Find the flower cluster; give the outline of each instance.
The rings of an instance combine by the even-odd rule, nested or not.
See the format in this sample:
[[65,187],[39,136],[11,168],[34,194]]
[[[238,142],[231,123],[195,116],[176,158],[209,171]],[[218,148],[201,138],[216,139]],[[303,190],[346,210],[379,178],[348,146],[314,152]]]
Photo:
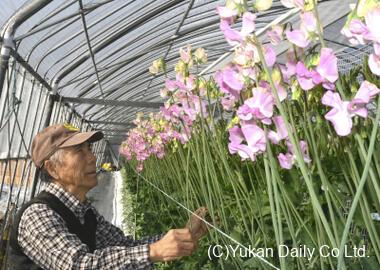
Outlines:
[[[294,162],[295,158],[282,117],[277,113],[274,93],[269,80],[263,71],[263,67],[259,55],[259,49],[263,51],[266,66],[272,69],[272,77],[280,102],[284,101],[288,96],[285,86],[293,80],[308,81],[314,78],[314,82],[309,83],[308,90],[317,84],[330,83],[329,71],[324,67],[329,64],[321,61],[320,68],[316,68],[319,72],[311,70],[311,65],[308,69],[302,62],[289,61],[284,67],[276,64],[276,54],[272,45],[280,44],[284,34],[284,27],[276,24],[268,34],[269,41],[273,44],[268,44],[259,48],[251,36],[255,29],[255,23],[256,15],[246,10],[243,5],[231,5],[228,1],[226,6],[216,8],[221,19],[220,27],[228,43],[235,47],[235,51],[233,61],[215,74],[215,78],[223,95],[221,101],[223,108],[234,113],[235,117],[232,122],[232,126],[229,130],[229,140],[228,149],[231,154],[237,154],[244,160],[256,161],[256,156],[266,151],[267,141],[278,145],[283,139],[288,146],[289,153],[279,155],[280,165],[284,168],[290,169]],[[306,40],[308,32],[316,31],[311,11],[302,15],[304,19],[303,32]],[[242,26],[240,31],[233,29],[233,24],[237,19],[240,13],[242,17]],[[307,152],[307,144],[301,140],[300,145],[305,157],[305,161],[310,162]],[[288,1],[286,5],[299,5],[303,7],[304,3]],[[276,128],[277,132],[270,130],[271,125]],[[269,128],[268,134],[263,130]],[[291,36],[291,32],[286,33]]]
[[[120,148],[120,153],[124,155],[130,161],[133,157],[139,162],[137,168],[140,172],[143,168],[143,162],[153,155],[161,159],[165,156],[167,146],[171,142],[184,144],[191,138],[192,128],[197,119],[209,117],[207,105],[211,98],[207,94],[207,88],[210,83],[189,73],[194,65],[203,64],[207,62],[207,54],[203,48],[198,48],[193,52],[191,46],[189,45],[179,50],[180,58],[178,62],[175,66],[176,75],[175,79],[165,79],[165,87],[160,90],[161,97],[166,99],[164,106],[160,108],[160,112],[150,115],[148,119],[144,119],[143,115],[139,114],[134,122],[137,127],[129,131],[127,135],[127,139],[123,142]],[[156,72],[166,66],[162,59],[161,59],[153,62],[152,68]],[[208,94],[213,94],[210,90]]]
[[374,49],[374,53],[370,54],[368,62],[370,68],[373,73],[379,76],[380,74],[380,7],[380,3],[377,1],[364,1],[362,0],[357,3],[349,17],[351,18],[346,25],[342,30],[342,34],[346,36],[353,45],[357,45],[359,44],[363,45],[368,42],[372,42]]
[[138,114],[134,123],[136,127],[130,130],[127,134],[127,139],[122,143],[119,152],[129,160],[135,158],[138,163],[137,168],[140,172],[143,168],[143,162],[153,154],[159,158],[163,158],[165,154],[165,144],[169,143],[175,136],[172,131],[172,128],[169,122],[165,121],[159,113],[155,115],[151,114],[146,120],[143,114]]
[[[319,25],[313,1],[295,0],[281,0],[284,6],[290,8],[300,8],[300,28],[287,30],[285,25],[274,25],[271,30],[267,32],[267,37],[270,43],[263,46],[256,43],[254,36],[256,14],[250,13],[240,1],[227,1],[226,6],[218,7],[217,11],[220,17],[220,27],[227,41],[235,50],[233,61],[214,75],[222,94],[221,102],[224,109],[233,112],[235,116],[231,122],[229,133],[229,143],[228,147],[231,154],[237,154],[244,160],[248,159],[255,161],[257,155],[266,151],[267,139],[276,146],[283,139],[288,150],[287,154],[279,153],[278,158],[281,167],[288,169],[292,167],[295,161],[295,151],[290,143],[283,119],[279,114],[275,97],[276,91],[280,102],[284,102],[291,90],[294,94],[300,91],[308,92],[317,89],[323,89],[324,94],[319,103],[332,108],[324,117],[333,124],[338,135],[345,136],[350,135],[353,123],[351,119],[355,116],[367,117],[367,110],[365,106],[379,93],[379,89],[368,81],[364,81],[352,101],[343,101],[340,95],[336,90],[336,83],[339,77],[338,68],[338,60],[331,48],[323,47],[317,52],[311,45],[320,38],[318,30]],[[370,64],[372,70],[379,48],[377,31],[374,26],[376,21],[380,19],[379,9],[376,7],[367,11],[365,16],[366,26],[361,22],[360,32],[358,26],[349,28],[353,36],[358,40],[368,39],[375,42],[375,53],[370,56]],[[276,54],[273,46],[280,44],[286,38],[295,50],[288,53],[287,61],[284,65],[276,63]],[[306,141],[300,140],[299,147],[306,163],[312,161],[308,155]],[[233,24],[241,15],[242,25],[240,31],[233,28]],[[268,78],[264,71],[265,67],[270,69],[272,78]],[[258,49],[262,50],[265,66],[260,60]],[[355,19],[351,23],[359,24],[359,20]],[[277,132],[270,129],[273,125]],[[373,73],[377,74],[375,66]],[[266,135],[265,129],[269,130]]]
[[[140,163],[153,154],[161,158],[165,155],[165,144],[174,141],[185,144],[195,132],[197,120],[209,118],[209,104],[219,102],[224,110],[233,113],[229,126],[229,139],[228,148],[230,153],[239,155],[241,159],[255,161],[258,156],[266,151],[269,143],[275,147],[279,163],[282,168],[289,169],[295,164],[296,153],[302,153],[305,164],[311,162],[308,152],[307,141],[300,138],[299,142],[291,143],[288,132],[295,128],[290,125],[280,112],[282,105],[291,99],[300,101],[301,97],[308,98],[313,96],[318,108],[325,108],[329,110],[324,116],[332,125],[339,136],[348,136],[352,130],[354,117],[358,116],[364,118],[368,116],[367,106],[380,92],[376,85],[368,81],[362,81],[359,90],[350,97],[346,97],[338,86],[337,82],[339,78],[338,61],[333,49],[324,46],[321,28],[315,4],[313,0],[280,0],[286,8],[298,8],[300,12],[300,25],[296,30],[289,24],[275,25],[266,33],[267,43],[263,46],[255,36],[257,14],[250,12],[245,0],[227,0],[226,5],[217,7],[217,12],[220,18],[220,28],[227,42],[234,47],[233,60],[220,70],[208,81],[198,77],[191,72],[194,67],[207,62],[207,54],[203,48],[198,48],[194,51],[190,45],[179,50],[179,60],[175,67],[175,78],[165,80],[165,85],[160,91],[160,96],[167,100],[158,114],[147,121],[138,117],[136,121],[137,127],[129,132],[128,138],[123,144],[121,152],[129,159],[135,157]],[[369,58],[370,69],[375,75],[380,75],[380,27],[380,5],[375,1],[359,1],[350,15],[348,23],[342,31],[355,45],[373,41],[374,51]],[[278,62],[275,46],[287,41],[291,48],[288,53],[284,64]],[[272,0],[255,1],[254,11],[260,12],[269,9],[272,5]],[[167,69],[162,58],[153,62],[150,71],[154,74]],[[234,24],[241,17],[241,28],[237,30]],[[160,125],[157,129],[157,122],[166,124]],[[287,149],[285,154],[281,149]],[[215,81],[216,85],[210,86]]]

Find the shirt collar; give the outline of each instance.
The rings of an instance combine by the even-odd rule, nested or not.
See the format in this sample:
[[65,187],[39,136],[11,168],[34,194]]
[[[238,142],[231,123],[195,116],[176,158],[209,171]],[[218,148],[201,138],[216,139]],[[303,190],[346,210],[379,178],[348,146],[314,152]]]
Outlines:
[[57,184],[53,183],[49,183],[44,190],[54,195],[62,201],[77,217],[83,217],[85,213],[91,206],[90,202],[87,200],[82,203],[71,193],[65,190],[64,188]]

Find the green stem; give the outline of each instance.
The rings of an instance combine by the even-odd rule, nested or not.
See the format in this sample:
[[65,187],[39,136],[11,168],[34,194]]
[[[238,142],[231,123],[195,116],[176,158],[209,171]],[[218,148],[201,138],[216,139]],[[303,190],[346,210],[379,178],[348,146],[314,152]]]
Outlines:
[[347,240],[348,234],[349,229],[360,197],[367,179],[368,174],[369,170],[375,142],[380,119],[380,98],[379,96],[377,106],[377,112],[375,120],[373,129],[371,134],[370,143],[366,160],[365,166],[354,198],[346,223],[340,244],[340,253],[338,259],[338,270],[342,266],[343,260],[344,246]]
[[285,124],[289,137],[291,143],[295,151],[296,157],[297,162],[300,168],[302,175],[304,178],[312,200],[312,204],[319,216],[325,229],[331,243],[333,247],[338,246],[333,235],[330,225],[325,216],[315,191],[310,177],[308,174],[308,170],[304,161],[303,156],[301,152],[300,147],[294,136],[294,134],[289,123],[288,116],[279,98],[277,89],[273,81],[271,72],[269,70],[264,57],[261,43],[258,40],[256,36],[252,36],[257,47],[261,63],[268,78],[272,89],[272,91],[275,97],[276,105],[279,110],[281,115],[284,119]]

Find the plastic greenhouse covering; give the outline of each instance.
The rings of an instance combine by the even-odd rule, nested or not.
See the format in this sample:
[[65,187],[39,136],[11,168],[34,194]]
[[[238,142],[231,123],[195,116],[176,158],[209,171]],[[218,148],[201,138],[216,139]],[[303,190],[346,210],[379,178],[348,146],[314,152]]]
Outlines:
[[[179,50],[190,44],[194,48],[204,48],[207,52],[208,63],[200,64],[194,73],[210,78],[233,59],[234,49],[226,40],[221,30],[217,7],[226,5],[226,0],[39,0],[0,0],[1,49],[0,70],[0,208],[2,215],[1,231],[3,236],[0,242],[2,260],[7,248],[7,235],[17,208],[34,196],[42,189],[39,170],[35,169],[30,156],[32,139],[40,131],[51,124],[68,122],[84,131],[99,130],[105,134],[105,138],[92,146],[97,158],[97,168],[107,162],[120,165],[119,147],[125,139],[127,132],[136,126],[135,119],[138,113],[157,113],[164,104],[160,92],[167,78],[176,78],[175,64],[180,56]],[[323,0],[318,2],[318,10],[326,46],[333,49],[338,61],[338,66],[340,74],[348,74],[353,67],[362,63],[374,50],[372,44],[351,45],[341,33],[351,9],[349,5],[358,2],[353,0]],[[300,26],[299,8],[286,8],[280,0],[273,0],[271,8],[258,13],[255,22],[257,39],[267,45],[266,32],[274,25],[287,23],[295,28]],[[148,71],[153,60],[164,59],[167,68],[166,72],[153,74]],[[289,44],[281,44],[275,50],[279,63],[286,64]],[[242,20],[238,19],[232,29],[242,28]],[[256,0],[243,1],[249,6],[255,6]],[[233,118],[230,113],[226,118]]]

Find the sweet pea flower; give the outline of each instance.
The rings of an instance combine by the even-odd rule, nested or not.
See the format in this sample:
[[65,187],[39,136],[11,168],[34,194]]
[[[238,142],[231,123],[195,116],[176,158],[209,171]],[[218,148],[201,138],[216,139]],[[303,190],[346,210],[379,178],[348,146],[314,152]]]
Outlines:
[[364,45],[366,42],[364,37],[368,37],[369,33],[368,27],[359,19],[352,19],[347,26],[346,26],[341,30],[341,34],[342,34],[348,38],[350,43],[354,45],[360,45],[358,44]]
[[272,143],[277,144],[284,139],[287,139],[288,137],[288,133],[286,129],[285,123],[282,117],[283,116],[276,116],[272,118],[272,119],[275,125],[277,132],[275,132],[271,130],[268,133],[268,137]]
[[307,32],[312,32],[312,33],[317,31],[317,22],[315,17],[313,13],[309,11],[308,12],[304,12],[300,14],[301,22],[301,28],[302,28]]
[[[281,167],[285,169],[291,169],[293,166],[296,160],[296,155],[292,144],[288,141],[287,140],[288,153],[285,154],[281,153],[278,155],[278,159]],[[307,144],[305,141],[301,140],[299,143],[300,149],[303,156],[303,159],[305,163],[310,163],[311,161],[310,156],[309,158]]]
[[242,125],[241,130],[248,145],[248,146],[255,154],[258,153],[264,152],[266,149],[266,143],[265,134],[263,130],[255,124],[251,123],[246,123]]
[[290,83],[290,78],[294,75],[296,74],[296,70],[297,62],[296,62],[292,60],[288,60],[285,65],[280,65],[280,69],[283,76],[283,80],[287,83]]
[[370,102],[370,100],[380,93],[380,90],[373,84],[365,80],[356,94],[354,98],[351,102],[347,101],[342,101],[340,95],[331,91],[327,91],[322,98],[322,103],[333,108],[325,115],[325,118],[333,124],[334,128],[338,135],[342,136],[346,136],[350,134],[353,125],[352,118],[357,115],[366,119],[368,112],[365,106]]
[[319,63],[316,68],[316,71],[326,80],[331,83],[334,83],[338,78],[338,66],[337,62],[338,62],[337,58],[331,48],[322,48]]
[[268,38],[272,45],[276,46],[277,45],[281,42],[283,33],[283,27],[279,25],[274,25],[271,30],[266,33]]
[[301,88],[306,91],[310,90],[316,85],[315,82],[317,79],[317,74],[313,73],[313,72],[308,70],[306,66],[302,62],[298,62],[296,66],[296,72],[297,80]]
[[[299,148],[300,146],[301,153],[303,156],[303,158],[306,163],[310,163],[311,161],[311,159],[308,154],[308,150],[307,143],[303,140],[302,139],[299,143]],[[287,144],[288,150],[294,157],[295,159],[295,152],[293,146],[290,141],[287,141]]]
[[372,73],[376,75],[380,76],[380,55],[377,55],[373,53],[371,55],[370,53],[368,60],[368,64]]
[[348,110],[348,106],[349,102],[343,102],[339,94],[331,91],[327,91],[322,98],[322,104],[333,108],[325,115],[325,118],[333,124],[334,128],[338,135],[342,136],[346,136],[350,134],[352,127],[352,121],[350,112]]
[[243,44],[237,48],[236,48],[234,56],[234,62],[239,65],[244,66],[251,66],[256,63],[260,63],[259,53],[258,55],[257,47],[253,44],[249,42]]
[[366,118],[368,114],[367,108],[364,106],[370,102],[370,100],[380,93],[380,89],[379,89],[373,84],[367,81],[363,81],[358,91],[353,99],[348,105],[348,110],[351,112],[364,118]]
[[293,166],[295,160],[293,155],[289,153],[283,154],[284,153],[280,153],[278,156],[278,158],[280,165],[282,168],[290,170]]
[[[256,155],[266,150],[266,143],[265,139],[264,132],[261,128],[256,125],[252,123],[246,123],[240,128],[237,126],[232,127],[229,131],[229,139],[230,143],[228,144],[229,152],[232,154],[238,154],[244,160],[249,159],[255,162]],[[243,144],[243,140],[247,142],[247,144]]]
[[302,30],[296,29],[297,30],[290,31],[286,31],[286,36],[289,41],[297,46],[301,48],[305,48],[310,44],[310,40],[309,40],[306,32]]
[[[274,82],[277,93],[281,102],[286,99],[287,95],[287,93],[285,89],[282,85],[280,80],[276,80],[274,77]],[[264,81],[260,81],[259,84],[259,86],[264,88],[268,90],[267,91],[271,92],[272,96],[274,101],[275,99],[274,95],[273,90],[268,82]]]
[[270,123],[270,119],[273,114],[273,110],[274,100],[272,94],[264,88],[260,87],[252,89],[253,97],[246,100],[242,106],[238,109],[237,114],[240,119],[245,121],[253,119],[257,119],[262,121],[262,122],[267,124]]
[[217,12],[221,18],[222,19],[230,23],[232,23],[235,18],[238,14],[237,10],[235,9],[230,9],[229,7],[223,6],[217,6]]
[[232,154],[236,154],[239,150],[238,151],[239,146],[239,144],[240,146],[244,139],[244,136],[239,126],[234,126],[230,129],[229,130],[229,141],[230,141],[228,145],[229,151]]
[[263,46],[263,50],[265,61],[268,67],[272,67],[275,64],[276,60],[276,54],[272,46],[268,44],[268,45]]
[[311,89],[318,84],[322,83],[323,87],[329,90],[335,89],[334,83],[338,78],[338,70],[337,59],[332,49],[328,48],[322,48],[319,62],[315,70],[309,70],[302,62],[298,62],[296,66],[296,70],[297,80],[303,90],[307,91]]
[[238,99],[240,91],[243,89],[244,85],[240,77],[240,74],[234,69],[230,66],[228,66],[222,71],[217,71],[215,75],[216,82],[217,82],[220,88],[223,93],[232,95],[234,98]]
[[312,12],[303,12],[305,13],[301,13],[301,22],[300,29],[296,29],[292,31],[286,31],[286,35],[289,41],[297,46],[301,48],[307,48],[310,43],[312,39],[313,35],[317,30],[317,23],[315,18]]
[[194,51],[194,56],[197,62],[202,64],[207,63],[207,55],[204,49],[202,48],[197,48],[195,52]]
[[249,12],[245,12],[243,15],[242,22],[242,27],[240,32],[231,28],[229,21],[225,20],[222,19],[220,23],[220,28],[224,35],[228,43],[232,46],[238,45],[239,44],[243,42],[245,38],[246,37],[255,30],[255,23],[256,15],[253,14]]
[[237,100],[232,96],[228,96],[230,97],[223,97],[221,98],[221,102],[223,109],[227,111],[231,111]]
[[168,91],[172,92],[176,90],[178,86],[177,85],[177,81],[167,79],[166,81],[165,79],[165,87]]
[[183,62],[187,64],[191,62],[192,58],[191,46],[189,45],[188,45],[184,48],[180,48],[180,57]]
[[375,42],[380,42],[380,26],[379,28],[380,22],[380,5],[375,8],[370,10],[369,10],[365,16],[365,21],[369,32],[366,38]]

